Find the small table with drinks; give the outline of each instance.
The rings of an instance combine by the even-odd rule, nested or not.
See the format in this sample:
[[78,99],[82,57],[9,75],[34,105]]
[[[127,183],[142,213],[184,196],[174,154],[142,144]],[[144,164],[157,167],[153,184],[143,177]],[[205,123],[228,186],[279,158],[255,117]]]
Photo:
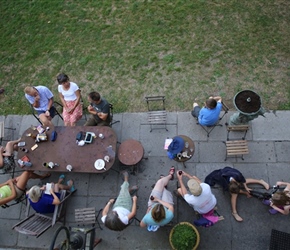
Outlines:
[[184,141],[185,144],[184,147],[181,152],[177,154],[177,155],[174,159],[175,161],[183,163],[183,165],[186,169],[185,162],[192,158],[193,157],[195,150],[195,146],[193,140],[187,136],[183,135],[178,135],[178,137],[181,137]]

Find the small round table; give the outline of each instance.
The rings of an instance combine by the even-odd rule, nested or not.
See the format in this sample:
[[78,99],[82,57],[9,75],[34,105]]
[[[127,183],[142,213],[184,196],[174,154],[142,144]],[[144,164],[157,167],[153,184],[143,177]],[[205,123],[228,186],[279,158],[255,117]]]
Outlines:
[[144,154],[144,150],[142,144],[138,141],[131,139],[129,139],[125,141],[120,144],[118,152],[118,157],[121,163],[127,166],[136,166],[142,159]]
[[[181,156],[180,158],[176,157],[173,159],[178,162],[182,162],[184,167],[186,167],[184,162],[189,161],[187,160],[191,159],[194,154],[195,150],[195,146],[193,140],[187,136],[183,135],[178,135],[178,137],[180,137],[184,140],[185,144],[184,148],[182,149],[180,153],[183,154],[181,153],[187,152],[187,155],[188,157]],[[187,145],[188,143],[188,147]]]

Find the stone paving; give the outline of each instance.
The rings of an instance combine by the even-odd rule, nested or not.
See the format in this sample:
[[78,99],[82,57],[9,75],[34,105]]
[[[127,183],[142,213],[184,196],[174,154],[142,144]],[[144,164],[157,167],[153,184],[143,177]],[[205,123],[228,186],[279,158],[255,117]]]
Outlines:
[[[171,138],[179,134],[189,136],[195,143],[195,154],[186,164],[186,171],[197,176],[203,180],[212,170],[229,166],[239,169],[245,176],[264,180],[273,186],[278,180],[290,181],[289,171],[290,153],[290,131],[289,127],[290,111],[278,111],[269,113],[250,122],[250,129],[246,138],[249,143],[249,155],[245,155],[243,160],[239,158],[229,158],[225,161],[225,147],[224,142],[227,136],[226,127],[216,127],[208,138],[204,130],[197,124],[189,112],[174,112],[168,113],[168,132],[164,129],[154,129],[150,134],[150,126],[146,125],[146,113],[129,113],[115,114],[113,119],[121,121],[112,126],[117,134],[119,142],[132,138],[140,141],[144,147],[146,159],[143,159],[139,165],[137,175],[130,175],[130,185],[139,184],[137,218],[141,220],[147,209],[147,201],[152,186],[161,174],[166,174],[171,166],[184,170],[183,165],[169,159],[163,147],[166,138]],[[209,228],[198,227],[201,239],[199,249],[228,250],[259,249],[268,249],[272,228],[290,233],[289,217],[278,214],[273,216],[268,213],[268,208],[257,199],[238,196],[238,210],[240,215],[245,220],[241,223],[236,222],[231,214],[229,193],[225,193],[218,187],[214,187],[212,192],[216,195],[218,202],[218,211],[226,219]],[[104,240],[95,249],[170,249],[168,238],[170,230],[176,223],[183,221],[193,222],[196,217],[195,213],[185,202],[174,197],[175,205],[175,216],[171,224],[161,228],[156,232],[149,232],[134,222],[122,232],[115,232],[104,228],[103,230],[97,229],[97,235]],[[109,198],[117,196],[122,179],[116,171],[111,170],[103,174],[87,174],[65,173],[67,179],[74,179],[77,191],[69,202],[69,206],[66,217],[67,221],[66,225],[71,225],[74,221],[74,208],[94,207],[98,210],[104,207]],[[12,226],[24,217],[25,207],[22,203],[6,209],[0,208],[0,230],[0,249],[47,249],[51,243],[54,232],[61,224],[56,225],[38,238],[30,237],[18,233],[12,230]],[[0,121],[5,121],[5,126],[15,127],[14,138],[19,137],[30,125],[37,125],[36,119],[30,115],[22,116],[10,115],[6,117],[0,115]],[[176,179],[170,182],[168,189],[172,191],[177,187]],[[112,169],[119,170],[124,168],[117,159]],[[49,180],[55,182],[58,178],[58,174],[53,173]],[[222,120],[223,125],[234,112],[230,112]],[[0,175],[1,184],[7,179],[8,175]],[[53,124],[62,125],[62,121],[55,118]],[[29,186],[42,183],[34,180],[29,182]],[[11,131],[6,130],[6,139],[11,137]],[[240,134],[230,134],[239,137]],[[80,121],[79,125],[82,125],[84,121]]]

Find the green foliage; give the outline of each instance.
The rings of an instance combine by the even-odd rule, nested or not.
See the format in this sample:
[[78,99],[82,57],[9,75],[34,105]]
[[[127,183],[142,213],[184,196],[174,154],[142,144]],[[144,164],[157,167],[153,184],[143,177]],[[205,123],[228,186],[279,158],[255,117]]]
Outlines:
[[14,114],[24,114],[29,112],[23,92],[24,86],[41,84],[49,87],[58,98],[56,79],[57,73],[66,72],[75,83],[82,83],[83,96],[94,90],[100,91],[103,96],[114,104],[115,112],[131,112],[146,111],[145,95],[166,95],[166,106],[169,111],[178,110],[190,110],[192,101],[197,95],[207,99],[206,93],[217,95],[224,93],[226,103],[231,103],[236,92],[245,89],[251,89],[260,94],[265,107],[269,109],[288,108],[290,87],[289,82],[289,45],[290,29],[285,28],[290,24],[289,1],[284,0],[278,1],[273,0],[263,1],[258,0],[246,1],[233,0],[221,1],[164,0],[152,1],[117,1],[113,0],[101,1],[61,0],[57,1],[43,0],[39,1],[21,0],[0,1],[1,15],[0,87],[5,89],[5,94],[0,96],[1,115]]
[[195,232],[192,228],[191,226],[184,224],[180,224],[175,227],[174,228],[174,229],[171,240],[172,245],[178,250],[192,250],[196,243],[197,239],[196,233]]

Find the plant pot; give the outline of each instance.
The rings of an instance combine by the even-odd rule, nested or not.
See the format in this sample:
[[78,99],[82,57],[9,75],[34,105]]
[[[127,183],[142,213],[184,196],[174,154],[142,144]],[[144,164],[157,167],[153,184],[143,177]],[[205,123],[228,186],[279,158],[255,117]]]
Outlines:
[[176,225],[171,229],[169,237],[170,244],[173,250],[193,250],[197,249],[198,246],[200,241],[200,236],[198,231],[195,226],[194,227],[191,223],[185,222],[180,222],[180,223]]

